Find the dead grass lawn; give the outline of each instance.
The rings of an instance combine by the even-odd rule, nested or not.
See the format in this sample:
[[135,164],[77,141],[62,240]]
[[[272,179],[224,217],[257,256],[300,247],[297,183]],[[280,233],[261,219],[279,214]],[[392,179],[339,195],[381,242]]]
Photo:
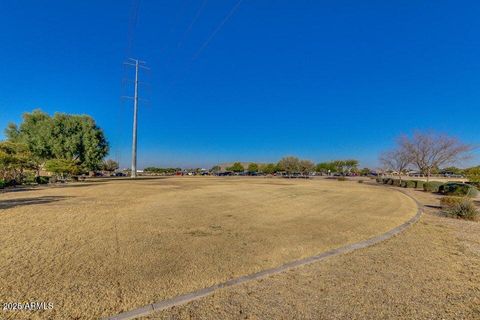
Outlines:
[[179,178],[107,181],[0,194],[0,302],[48,301],[54,303],[54,309],[45,313],[13,312],[0,314],[12,318],[96,318],[117,313],[224,281],[231,278],[269,268],[380,234],[402,223],[415,214],[417,205],[403,194],[384,188],[355,183],[324,180],[299,180],[295,179],[183,177]]
[[[212,296],[175,308],[153,314],[145,319],[266,319],[351,319],[355,320],[374,319],[416,319],[421,320],[444,319],[480,319],[480,223],[443,217],[433,207],[425,207],[426,212],[419,222],[401,234],[377,245],[273,276],[266,279],[219,291]],[[424,205],[438,205],[438,195],[404,188]]]

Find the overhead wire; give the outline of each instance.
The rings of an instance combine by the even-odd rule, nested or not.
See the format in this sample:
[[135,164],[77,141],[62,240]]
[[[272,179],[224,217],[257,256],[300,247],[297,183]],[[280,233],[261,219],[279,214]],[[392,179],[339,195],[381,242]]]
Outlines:
[[195,53],[192,59],[193,60],[197,59],[198,57],[203,51],[210,43],[216,35],[233,15],[237,10],[243,1],[244,0],[238,0],[236,4],[234,6],[224,18],[216,28],[210,35],[202,45],[199,50]]
[[179,81],[181,76],[185,76],[187,72],[193,63],[207,47],[228,21],[235,13],[243,2],[243,0],[238,0],[235,4],[212,32],[206,39],[192,57],[186,66],[182,71],[178,73],[176,77],[174,77],[167,87],[167,90],[169,90]]

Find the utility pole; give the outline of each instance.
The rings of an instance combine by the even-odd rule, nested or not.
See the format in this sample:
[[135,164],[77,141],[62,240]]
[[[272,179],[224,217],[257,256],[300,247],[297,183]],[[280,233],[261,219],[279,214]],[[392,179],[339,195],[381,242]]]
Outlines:
[[132,149],[131,172],[131,178],[136,178],[137,174],[137,126],[138,104],[138,100],[139,100],[138,96],[139,74],[139,69],[143,68],[148,70],[148,68],[144,66],[146,62],[135,59],[131,59],[130,57],[129,62],[124,63],[127,65],[134,66],[135,68],[134,93],[134,97],[126,97],[129,98],[133,98],[134,103],[133,118],[132,144]]
[[131,176],[132,178],[136,178],[137,168],[136,170],[137,150],[137,124],[138,102],[138,80],[139,68],[139,64],[138,60],[135,60],[135,72],[134,95],[134,103],[133,122],[132,145],[132,153],[131,172]]

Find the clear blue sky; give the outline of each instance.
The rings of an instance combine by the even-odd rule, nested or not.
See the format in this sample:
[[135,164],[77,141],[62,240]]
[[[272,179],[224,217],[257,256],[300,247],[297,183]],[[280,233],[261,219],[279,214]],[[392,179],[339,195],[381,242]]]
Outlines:
[[132,102],[122,102],[120,97],[128,93],[132,87],[122,86],[122,78],[131,74],[124,71],[122,63],[128,55],[148,61],[151,71],[141,75],[151,86],[141,87],[141,96],[150,102],[141,104],[139,116],[139,166],[153,165],[208,166],[220,162],[235,161],[275,161],[284,155],[295,155],[317,161],[348,157],[359,158],[363,165],[375,166],[379,152],[392,146],[396,136],[417,129],[432,129],[458,136],[466,142],[480,144],[480,1],[266,1],[243,0],[212,39],[212,35],[239,0],[183,0],[175,1],[143,0],[140,5],[136,27],[132,24],[133,1],[34,1],[0,1],[0,61],[0,127],[4,128],[9,121],[19,122],[23,112],[38,108],[48,112],[86,113],[94,117],[105,131],[112,146],[111,155],[127,167],[130,157]]

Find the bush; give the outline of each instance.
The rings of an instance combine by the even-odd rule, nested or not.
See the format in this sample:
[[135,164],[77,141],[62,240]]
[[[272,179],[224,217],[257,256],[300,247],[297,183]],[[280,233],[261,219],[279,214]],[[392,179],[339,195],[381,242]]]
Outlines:
[[377,178],[375,179],[377,183],[383,183],[383,179],[381,178]]
[[445,196],[440,199],[440,204],[443,209],[448,209],[458,204],[464,200],[462,197],[452,196]]
[[424,185],[424,181],[417,180],[416,182],[415,180],[415,188],[422,189],[423,189]]
[[445,211],[449,216],[463,219],[472,220],[476,218],[479,214],[478,210],[472,200],[468,198],[448,197],[453,199],[447,200],[443,200],[445,207]]
[[338,177],[337,180],[340,181],[346,181],[347,180],[346,177],[342,176],[340,177]]
[[361,180],[358,180],[358,183],[363,183],[365,181]]
[[16,180],[12,179],[8,180],[0,179],[0,189],[17,185]]
[[18,184],[16,180],[15,179],[12,179],[8,180],[4,180],[4,185],[5,183],[4,187],[13,187],[17,185]]
[[48,176],[39,176],[35,178],[35,179],[38,184],[48,184],[50,181],[50,177]]
[[34,173],[27,173],[25,176],[24,182],[25,184],[29,184],[36,183],[36,178]]
[[400,187],[401,185],[401,180],[399,179],[391,179],[393,180],[392,185],[395,186]]
[[404,182],[402,186],[406,188],[416,188],[416,181],[411,180],[408,180],[404,181]]
[[439,187],[439,192],[446,195],[458,196],[462,196],[475,197],[478,195],[478,190],[473,186],[468,184],[460,183],[447,183]]
[[424,191],[433,192],[439,192],[439,188],[444,184],[441,182],[436,181],[432,181],[430,182],[425,182],[423,185],[423,187]]
[[408,188],[415,188],[416,186],[416,185],[415,181],[409,180],[403,180],[401,183],[401,187]]

